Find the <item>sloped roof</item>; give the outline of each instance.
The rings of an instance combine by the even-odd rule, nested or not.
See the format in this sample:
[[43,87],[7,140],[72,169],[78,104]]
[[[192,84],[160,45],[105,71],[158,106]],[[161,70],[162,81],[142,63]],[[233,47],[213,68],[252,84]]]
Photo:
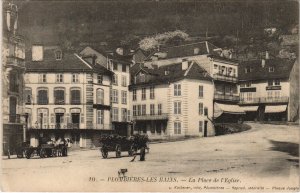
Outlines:
[[[202,41],[204,42],[199,42],[195,43],[185,44],[177,46],[167,47],[162,47],[159,52],[160,52],[165,53],[167,53],[166,57],[162,59],[164,59],[177,58],[191,56],[198,55],[213,54],[215,49],[219,48],[215,46],[207,41]],[[152,57],[151,56],[155,55],[159,51],[154,51],[148,56],[146,60],[148,60]],[[198,53],[196,54],[194,53],[194,49],[195,49],[198,48]]]
[[[265,60],[265,65],[266,66],[262,67],[262,60],[255,60],[247,61],[240,63],[238,72],[238,76],[240,81],[255,80],[263,80],[281,78],[288,78],[295,62],[295,60],[281,59],[277,58],[275,59],[271,59]],[[252,72],[245,73],[245,69],[246,67],[252,67]],[[269,67],[274,67],[274,72],[269,72]]]
[[63,55],[61,60],[56,60],[55,55],[55,50],[51,49],[47,50],[44,50],[44,54],[43,59],[42,61],[32,61],[32,59],[31,52],[28,52],[26,56],[26,63],[25,61],[26,68],[26,72],[90,72],[107,73],[106,69],[104,70],[100,65],[94,66],[89,64],[77,55],[78,54],[73,53],[63,52]]
[[[145,71],[154,76],[156,77],[154,78],[153,78],[147,82],[140,83],[134,84],[130,86],[131,88],[137,86],[153,85],[166,84],[171,82],[175,82],[183,79],[187,79],[206,80],[212,80],[212,79],[209,75],[206,70],[201,67],[195,62],[191,61],[187,70],[182,70],[182,63],[177,63],[160,67],[156,69],[151,69],[144,67],[140,66],[140,69]],[[165,75],[165,71],[169,71],[168,75]]]

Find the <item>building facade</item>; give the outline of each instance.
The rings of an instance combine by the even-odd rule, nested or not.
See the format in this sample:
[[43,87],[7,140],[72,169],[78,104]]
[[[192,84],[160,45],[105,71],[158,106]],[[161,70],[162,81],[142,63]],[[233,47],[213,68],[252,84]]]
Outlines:
[[64,52],[58,47],[48,47],[40,45],[34,45],[31,52],[27,55],[25,80],[26,124],[29,129],[30,143],[33,146],[38,146],[42,139],[55,140],[61,137],[70,140],[75,147],[91,147],[98,146],[100,134],[111,131],[110,106],[110,101],[111,79],[112,73],[103,67],[88,62],[76,54]]
[[130,86],[130,97],[132,101],[132,117],[134,124],[134,132],[146,134],[152,139],[158,139],[181,138],[189,136],[210,136],[214,135],[214,128],[211,120],[213,116],[213,84],[212,79],[204,69],[199,66],[196,62],[186,62],[172,64],[154,68],[149,68],[141,65],[139,70],[132,74],[132,83]]
[[12,151],[24,141],[26,141],[26,135],[25,129],[23,126],[24,121],[23,116],[24,105],[23,100],[24,75],[25,67],[25,47],[24,38],[17,33],[18,21],[18,10],[17,6],[11,3],[5,2],[7,3],[3,3],[3,22],[2,45],[2,101],[2,110],[3,132],[3,152],[7,153],[8,150]]
[[241,63],[239,73],[239,80],[240,100],[239,105],[244,108],[247,113],[246,117],[248,120],[269,121],[296,121],[299,117],[299,65],[297,61],[285,59],[270,59],[266,58],[261,60],[254,60]]

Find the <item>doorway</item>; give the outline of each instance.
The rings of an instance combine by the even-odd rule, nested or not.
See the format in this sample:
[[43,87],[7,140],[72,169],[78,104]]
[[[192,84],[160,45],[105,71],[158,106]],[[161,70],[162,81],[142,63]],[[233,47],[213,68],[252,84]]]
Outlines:
[[57,113],[55,114],[56,116],[56,129],[61,129],[61,125],[63,122],[63,118],[64,114],[62,113]]
[[72,124],[72,128],[75,129],[79,129],[80,119],[80,113],[73,113],[71,114]]
[[207,137],[207,127],[208,121],[204,121],[204,137]]

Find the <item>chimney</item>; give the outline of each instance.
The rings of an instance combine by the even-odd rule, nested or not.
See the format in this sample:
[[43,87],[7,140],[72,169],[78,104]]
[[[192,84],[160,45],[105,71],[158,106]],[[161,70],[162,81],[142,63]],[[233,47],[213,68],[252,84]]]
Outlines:
[[265,66],[265,61],[266,63],[265,59],[262,59],[261,65],[263,69]]
[[95,55],[93,55],[92,58],[92,64],[95,65],[96,63],[97,56]]
[[187,70],[189,66],[188,64],[188,60],[184,59],[182,61],[182,70]]
[[32,48],[32,61],[43,61],[43,52],[44,50],[42,45],[33,45]]
[[265,59],[269,59],[269,53],[270,52],[266,51]]

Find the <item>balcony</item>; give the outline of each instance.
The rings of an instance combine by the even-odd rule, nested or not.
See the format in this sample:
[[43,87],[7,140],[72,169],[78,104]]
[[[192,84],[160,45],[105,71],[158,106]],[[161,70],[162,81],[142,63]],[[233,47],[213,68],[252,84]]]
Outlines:
[[141,115],[137,115],[133,116],[133,118],[132,119],[136,121],[141,120],[166,120],[168,119],[168,115],[167,113],[163,113],[161,114],[151,114]]
[[221,74],[213,74],[213,79],[216,80],[228,82],[237,83],[238,80],[237,77],[230,76]]
[[241,99],[239,102],[239,104],[268,104],[266,103],[270,104],[279,103],[277,104],[284,103],[288,103],[289,99],[289,97],[285,96],[281,97],[264,97],[254,98],[250,100]]
[[7,60],[6,62],[7,66],[19,67],[24,68],[25,68],[25,63],[24,59],[14,56],[7,56]]
[[20,123],[20,115],[18,114],[10,114],[9,117],[9,123]]
[[214,100],[221,101],[232,101],[237,102],[241,99],[238,98],[240,97],[236,95],[222,94],[215,93],[214,96]]

